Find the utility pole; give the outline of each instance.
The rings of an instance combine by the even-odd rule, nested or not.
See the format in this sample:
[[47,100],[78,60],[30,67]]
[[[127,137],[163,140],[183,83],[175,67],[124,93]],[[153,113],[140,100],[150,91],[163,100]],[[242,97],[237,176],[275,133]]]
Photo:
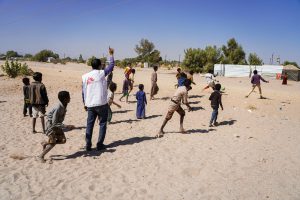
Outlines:
[[179,67],[180,65],[180,61],[181,55],[179,55]]

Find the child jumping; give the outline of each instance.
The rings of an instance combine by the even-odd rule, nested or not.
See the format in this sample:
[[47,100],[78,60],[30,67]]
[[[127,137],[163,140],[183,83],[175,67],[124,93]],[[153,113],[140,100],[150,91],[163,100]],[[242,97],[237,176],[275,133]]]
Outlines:
[[41,122],[43,131],[44,134],[45,132],[45,123],[44,118],[46,111],[46,105],[47,107],[49,102],[48,98],[46,88],[44,84],[42,82],[42,73],[38,72],[35,72],[33,75],[33,80],[34,78],[35,82],[32,82],[29,88],[29,92],[30,102],[32,106],[33,110],[33,118],[32,129],[32,133],[37,133],[36,129],[35,131],[36,120],[39,116],[41,118]]
[[144,90],[144,86],[143,84],[139,84],[139,91],[136,93],[137,105],[136,117],[139,119],[141,119],[146,117],[145,113],[145,109],[147,102],[146,95],[144,91],[142,90]]
[[184,86],[179,86],[174,95],[171,99],[171,101],[170,105],[168,109],[168,112],[162,125],[160,129],[158,134],[155,136],[158,137],[158,138],[163,136],[164,132],[163,130],[168,121],[171,119],[175,111],[180,115],[180,132],[183,134],[187,133],[186,132],[183,127],[183,123],[185,114],[185,112],[181,106],[181,102],[187,106],[188,107],[188,111],[192,111],[192,109],[188,102],[188,92],[191,88],[191,81],[188,79],[186,79],[184,83]]
[[222,99],[221,101],[222,94],[220,93],[221,85],[222,84],[217,84],[216,83],[214,92],[210,95],[209,99],[211,102],[211,106],[213,110],[211,118],[209,125],[209,127],[216,126],[218,125],[217,121],[219,105],[220,105],[222,110],[223,110]]
[[30,102],[29,90],[30,88],[30,82],[29,78],[26,77],[22,79],[23,84],[24,84],[23,88],[24,102],[23,112],[24,118],[27,114],[27,109],[29,110],[29,114],[31,118],[32,116],[32,106]]
[[117,84],[113,82],[111,82],[109,86],[108,94],[107,99],[109,107],[108,108],[108,117],[107,122],[110,123],[112,118],[112,114],[111,105],[113,104],[117,106],[119,108],[121,108],[121,105],[117,104],[114,100],[114,92],[115,92],[117,88]]
[[254,70],[253,72],[254,74],[251,79],[252,87],[253,87],[249,94],[245,96],[247,97],[245,98],[248,98],[252,92],[253,92],[256,87],[258,87],[260,95],[260,99],[261,99],[265,98],[262,96],[262,92],[260,84],[260,80],[262,80],[264,82],[268,83],[270,82],[265,80],[259,75],[258,74],[257,70]]
[[64,125],[63,123],[66,113],[67,109],[66,111],[67,106],[70,101],[70,96],[69,92],[65,91],[60,91],[58,94],[59,103],[48,113],[47,117],[46,130],[46,134],[48,137],[48,141],[42,142],[43,150],[42,152],[37,158],[40,162],[45,163],[45,155],[57,144],[62,144],[66,143],[66,138],[63,130],[64,128],[71,129],[75,128],[75,126],[71,125]]

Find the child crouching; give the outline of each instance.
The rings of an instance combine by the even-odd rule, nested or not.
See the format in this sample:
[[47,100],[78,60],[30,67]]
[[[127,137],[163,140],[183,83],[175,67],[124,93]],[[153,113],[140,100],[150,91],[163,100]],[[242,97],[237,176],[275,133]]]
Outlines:
[[43,163],[45,162],[44,156],[57,144],[62,144],[66,143],[66,138],[63,129],[64,128],[72,129],[75,128],[73,125],[64,125],[63,123],[66,113],[67,109],[66,111],[67,106],[70,101],[70,96],[69,92],[65,91],[60,91],[58,94],[59,103],[49,112],[47,116],[46,129],[46,134],[48,137],[48,142],[43,142],[42,144],[43,148],[43,152],[38,156],[38,160]]

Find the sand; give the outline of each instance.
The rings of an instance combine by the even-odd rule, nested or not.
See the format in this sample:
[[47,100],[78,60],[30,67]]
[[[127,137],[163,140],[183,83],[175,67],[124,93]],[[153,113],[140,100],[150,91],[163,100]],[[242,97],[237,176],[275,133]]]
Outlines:
[[[41,133],[31,134],[31,118],[23,117],[22,110],[23,103],[21,78],[11,79],[5,76],[0,76],[0,131],[0,199],[168,199],[201,199],[205,200],[230,199],[262,199],[295,200],[300,199],[300,94],[300,83],[289,81],[287,86],[280,85],[282,82],[269,77],[270,83],[262,85],[263,94],[267,99],[260,100],[258,92],[254,93],[248,98],[243,97],[251,90],[249,78],[217,78],[225,88],[223,99],[224,111],[219,111],[220,126],[209,128],[208,124],[212,111],[209,100],[210,90],[200,92],[205,85],[205,79],[199,74],[194,76],[196,84],[190,94],[190,102],[196,111],[186,113],[184,127],[190,134],[183,135],[179,133],[179,116],[175,113],[165,129],[166,133],[164,137],[159,139],[154,138],[164,118],[171,97],[175,91],[175,69],[169,70],[158,69],[158,83],[160,90],[155,101],[149,101],[146,110],[147,119],[137,120],[135,116],[136,104],[134,95],[129,96],[130,103],[121,102],[122,108],[112,107],[114,112],[112,122],[108,127],[105,143],[110,147],[101,153],[95,150],[88,154],[83,150],[87,114],[83,108],[81,93],[81,75],[89,71],[90,67],[83,64],[58,65],[27,62],[32,69],[43,73],[43,82],[47,88],[50,101],[48,111],[58,102],[57,93],[61,90],[68,90],[71,94],[71,102],[68,106],[65,124],[72,124],[80,128],[66,133],[67,143],[63,145],[57,145],[46,157],[47,161],[44,165],[34,159],[42,150],[41,142],[47,138]],[[137,69],[133,94],[137,91],[137,84],[143,83],[149,99],[151,69]],[[114,69],[114,80],[118,85],[116,100],[120,97],[123,69]],[[93,145],[95,146],[98,135],[98,124],[94,130]],[[41,125],[38,121],[36,130],[41,132]]]

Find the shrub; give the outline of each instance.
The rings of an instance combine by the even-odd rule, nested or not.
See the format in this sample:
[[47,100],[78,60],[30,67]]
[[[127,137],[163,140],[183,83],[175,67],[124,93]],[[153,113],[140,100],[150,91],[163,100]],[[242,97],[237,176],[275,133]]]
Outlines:
[[9,77],[14,78],[20,75],[27,75],[25,76],[32,75],[33,73],[33,72],[29,67],[28,69],[28,65],[25,63],[22,64],[16,61],[6,61],[4,65],[5,66],[1,65],[1,68]]
[[93,56],[87,60],[87,65],[90,66],[91,66],[92,61],[97,58],[94,56]]

